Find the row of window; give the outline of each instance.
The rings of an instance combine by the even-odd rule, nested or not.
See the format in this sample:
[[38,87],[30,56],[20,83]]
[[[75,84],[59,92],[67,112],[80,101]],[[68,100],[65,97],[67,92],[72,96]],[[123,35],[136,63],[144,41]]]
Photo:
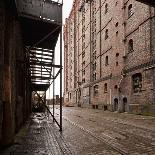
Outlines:
[[[128,7],[128,18],[130,18],[133,14],[133,7],[131,3]],[[95,21],[96,24],[96,20],[95,15],[96,9],[95,5],[93,5],[92,16],[92,17]],[[105,14],[107,14],[109,10],[109,6],[107,2],[105,5]],[[85,22],[85,13],[82,13],[82,21]],[[116,23],[116,28],[118,25],[117,24],[119,23]],[[116,2],[116,6],[118,3],[119,2]]]
[[[130,18],[133,14],[133,7],[131,3],[128,7],[128,18]],[[105,12],[103,13],[107,14],[109,10],[109,6],[107,2],[105,5]],[[115,5],[117,6],[118,2],[117,1]]]
[[[142,74],[141,73],[137,73],[133,75],[132,78],[132,84],[133,92],[136,93],[141,92],[142,88]],[[97,95],[99,92],[99,85],[96,85],[93,87],[94,91],[94,95]],[[108,85],[106,82],[104,85],[104,93],[107,93],[108,91]],[[118,90],[118,86],[116,84],[114,87],[115,90]]]
[[[83,12],[82,15],[82,52],[83,50],[82,57],[82,62],[83,60],[82,64],[82,68],[86,67],[85,66],[85,59],[84,61],[85,55],[85,50],[84,52],[85,46],[85,40],[84,42],[85,38],[85,12]],[[82,75],[82,83],[85,83],[85,77],[84,79],[85,74],[85,70],[83,68]]]
[[[105,58],[105,66],[109,65],[109,57],[107,55]],[[118,66],[118,61],[119,53],[116,53],[116,66]]]

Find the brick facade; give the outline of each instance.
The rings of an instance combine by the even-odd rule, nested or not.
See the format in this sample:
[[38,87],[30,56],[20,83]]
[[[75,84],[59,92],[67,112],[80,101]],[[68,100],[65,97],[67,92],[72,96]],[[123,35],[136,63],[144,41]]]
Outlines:
[[155,79],[154,66],[155,62],[154,58],[155,48],[155,35],[153,35],[155,30],[155,12],[154,8],[148,6],[135,1],[135,0],[98,0],[90,1],[92,0],[85,1],[75,0],[73,6],[72,10],[68,19],[66,19],[66,23],[64,28],[65,56],[64,63],[65,61],[65,72],[64,83],[65,83],[64,92],[65,104],[74,104],[79,106],[108,109],[112,111],[140,113],[149,113],[154,108],[155,100]]

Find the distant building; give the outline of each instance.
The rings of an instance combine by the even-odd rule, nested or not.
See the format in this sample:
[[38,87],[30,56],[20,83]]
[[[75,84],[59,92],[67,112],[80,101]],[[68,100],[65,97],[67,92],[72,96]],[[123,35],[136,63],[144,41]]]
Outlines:
[[[54,100],[53,102],[53,98],[51,99],[46,99],[47,106],[48,105],[53,105],[54,102],[55,105],[59,105],[60,103],[60,99],[59,95],[55,95]],[[62,96],[62,103],[63,105],[63,100],[64,100]]]
[[105,110],[124,112],[141,113],[154,113],[155,109],[155,34],[155,10],[151,7],[133,0],[75,0],[69,17],[66,21],[64,28],[64,49],[65,53],[64,60],[64,100],[65,104],[75,105],[84,107],[101,108]]

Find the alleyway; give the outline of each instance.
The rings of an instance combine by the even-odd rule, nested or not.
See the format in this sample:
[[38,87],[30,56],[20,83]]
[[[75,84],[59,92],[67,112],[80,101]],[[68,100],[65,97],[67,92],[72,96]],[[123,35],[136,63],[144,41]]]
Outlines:
[[[93,154],[102,155],[117,155],[121,154],[138,155],[154,155],[155,149],[155,118],[128,114],[123,114],[107,112],[104,112],[100,110],[86,109],[77,108],[73,107],[63,107],[63,130],[62,135],[56,125],[57,124],[53,124],[52,118],[47,115],[43,114],[33,114],[30,120],[17,136],[14,145],[10,147],[7,151],[1,152],[0,154],[5,155],[9,154],[12,155],[51,155],[59,155],[63,154],[68,155],[72,154],[79,155],[79,154],[86,155],[95,155]],[[58,111],[56,111],[57,117],[58,115]]]

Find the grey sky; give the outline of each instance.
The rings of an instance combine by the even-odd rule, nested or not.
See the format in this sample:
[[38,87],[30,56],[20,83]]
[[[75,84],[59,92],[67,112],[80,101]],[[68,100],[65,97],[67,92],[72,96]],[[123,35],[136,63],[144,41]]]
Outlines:
[[73,1],[74,0],[64,0],[63,3],[64,1],[63,10],[63,16],[64,18],[63,18],[65,22],[65,17],[66,19],[67,18],[71,10],[72,5]]
[[[65,19],[69,16],[72,6],[74,0],[63,0],[63,4],[64,2],[63,7],[63,23],[65,23]],[[60,62],[59,60],[60,60],[59,54],[60,46],[59,46],[60,44],[59,39],[55,50],[55,56],[57,66]],[[59,77],[58,77],[55,82],[55,95],[58,95],[59,93],[59,85],[60,85],[59,81]],[[51,89],[47,91],[47,98],[52,98],[52,93],[53,95],[52,88],[49,88]],[[57,72],[57,70],[54,71]],[[51,87],[53,87],[52,84]]]

